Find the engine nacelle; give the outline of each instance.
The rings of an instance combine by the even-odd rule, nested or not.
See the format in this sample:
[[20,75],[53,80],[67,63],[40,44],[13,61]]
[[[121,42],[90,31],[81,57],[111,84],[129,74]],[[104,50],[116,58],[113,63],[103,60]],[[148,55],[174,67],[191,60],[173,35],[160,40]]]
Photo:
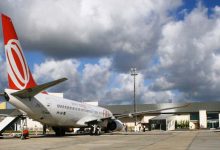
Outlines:
[[110,120],[112,121],[108,122],[107,127],[108,130],[115,131],[119,131],[123,129],[123,123],[119,120]]

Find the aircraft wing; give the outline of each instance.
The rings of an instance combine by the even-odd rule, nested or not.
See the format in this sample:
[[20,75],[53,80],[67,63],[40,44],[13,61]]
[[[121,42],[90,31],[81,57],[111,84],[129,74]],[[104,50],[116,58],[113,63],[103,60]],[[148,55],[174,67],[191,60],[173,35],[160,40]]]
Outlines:
[[81,118],[77,123],[77,124],[84,125],[90,125],[99,124],[99,123],[104,121],[107,120],[112,119],[112,117],[107,117],[98,119],[95,117],[88,116],[88,117]]
[[157,113],[161,111],[173,109],[176,109],[186,107],[190,105],[190,103],[188,104],[186,104],[174,107],[169,107],[161,109],[147,110],[149,111],[142,111],[134,113],[121,114],[112,116],[111,117],[107,117],[99,119],[90,120],[84,123],[89,124],[96,124],[100,122],[102,122],[106,120],[118,119],[123,118],[129,117],[131,118],[136,116],[145,115],[151,113]]
[[68,79],[66,78],[62,78],[60,79],[46,83],[39,85],[36,86],[31,88],[21,90],[17,92],[11,94],[11,95],[21,98],[29,98],[33,97],[39,93],[47,89],[48,88],[58,84]]
[[114,115],[113,117],[107,117],[99,119],[89,120],[85,122],[85,124],[90,125],[97,124],[101,122],[105,122],[103,121],[114,119]]
[[186,104],[174,107],[170,107],[161,109],[153,110],[143,111],[131,113],[124,114],[114,115],[114,117],[118,119],[128,117],[132,117],[130,118],[137,116],[143,115],[151,113],[158,113],[158,112],[167,110],[181,108],[186,107],[190,105],[190,103],[188,104]]

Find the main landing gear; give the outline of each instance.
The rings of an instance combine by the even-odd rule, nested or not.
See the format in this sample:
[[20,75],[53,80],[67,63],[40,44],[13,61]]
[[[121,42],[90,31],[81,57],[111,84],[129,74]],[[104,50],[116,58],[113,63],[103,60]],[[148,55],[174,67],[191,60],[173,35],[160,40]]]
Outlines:
[[96,135],[96,136],[101,135],[101,128],[97,125],[92,125],[90,130],[90,134],[91,136]]
[[55,135],[58,136],[65,136],[65,128],[57,127],[53,127],[54,132],[55,130]]

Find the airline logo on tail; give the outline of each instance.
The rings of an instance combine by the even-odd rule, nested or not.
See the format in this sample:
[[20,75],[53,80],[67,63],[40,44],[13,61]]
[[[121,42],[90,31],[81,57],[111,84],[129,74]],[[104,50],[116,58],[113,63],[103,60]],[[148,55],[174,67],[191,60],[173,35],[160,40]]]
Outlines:
[[2,25],[4,38],[5,50],[7,63],[8,79],[9,84],[9,88],[19,90],[29,88],[36,86],[36,83],[33,78],[30,71],[24,56],[23,53],[21,46],[16,33],[14,27],[10,18],[2,14]]
[[7,45],[5,45],[5,49],[6,55],[7,60],[8,74],[10,78],[13,82],[15,86],[19,89],[25,89],[30,79],[30,74],[29,69],[28,67],[21,48],[19,41],[14,39],[12,39],[8,41]]

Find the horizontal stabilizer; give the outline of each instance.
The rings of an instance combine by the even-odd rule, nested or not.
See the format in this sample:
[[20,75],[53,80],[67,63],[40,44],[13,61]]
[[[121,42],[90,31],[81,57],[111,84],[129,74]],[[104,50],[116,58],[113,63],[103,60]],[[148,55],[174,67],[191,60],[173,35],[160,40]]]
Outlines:
[[63,78],[50,82],[35,86],[35,87],[30,88],[21,90],[11,94],[11,95],[21,98],[29,98],[33,97],[39,93],[47,89],[48,88],[58,84],[68,79],[66,78]]

